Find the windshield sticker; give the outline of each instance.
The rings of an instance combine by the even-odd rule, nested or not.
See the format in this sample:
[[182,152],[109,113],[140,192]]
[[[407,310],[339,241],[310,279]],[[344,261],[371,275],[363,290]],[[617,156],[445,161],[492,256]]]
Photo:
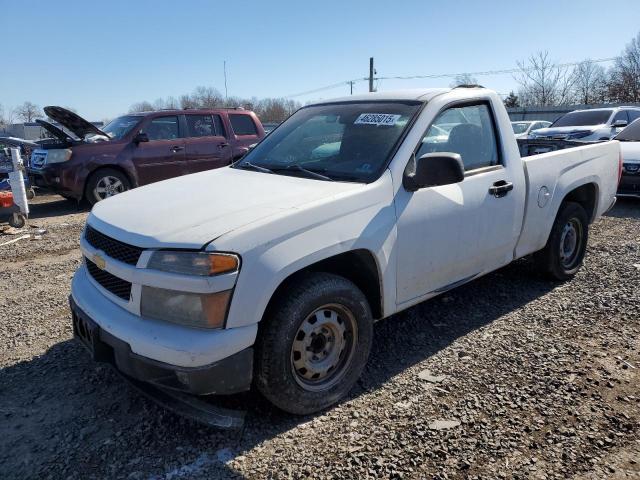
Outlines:
[[381,126],[393,126],[400,119],[401,115],[395,114],[369,113],[363,113],[355,120],[354,124],[361,124]]

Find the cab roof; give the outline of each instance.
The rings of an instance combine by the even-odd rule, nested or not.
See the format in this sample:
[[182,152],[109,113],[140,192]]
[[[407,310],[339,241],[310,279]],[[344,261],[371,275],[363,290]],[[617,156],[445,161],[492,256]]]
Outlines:
[[379,101],[386,101],[411,100],[424,102],[429,101],[436,96],[451,91],[451,88],[424,88],[420,89],[409,89],[390,91],[367,93],[317,101],[310,104],[317,105],[329,103],[355,101],[368,101],[372,100]]

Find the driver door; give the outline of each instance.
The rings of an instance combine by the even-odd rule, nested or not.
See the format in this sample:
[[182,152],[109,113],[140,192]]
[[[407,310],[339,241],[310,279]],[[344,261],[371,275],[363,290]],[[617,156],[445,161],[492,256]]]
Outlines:
[[498,199],[488,191],[493,185],[505,183],[515,185],[514,175],[501,154],[492,110],[488,101],[449,107],[440,113],[424,135],[416,153],[417,157],[430,152],[451,152],[460,154],[465,168],[465,178],[461,183],[424,188],[411,193],[402,188],[398,191],[395,203],[398,233],[397,266],[397,304],[414,302],[427,295],[433,295],[454,287],[488,270],[495,269],[511,260],[519,232],[517,217],[520,204],[517,200],[524,192],[509,192]]

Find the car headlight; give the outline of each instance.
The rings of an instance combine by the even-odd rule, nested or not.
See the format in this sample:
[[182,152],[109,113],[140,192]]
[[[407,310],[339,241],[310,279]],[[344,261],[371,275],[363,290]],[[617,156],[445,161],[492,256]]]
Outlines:
[[61,163],[66,161],[70,159],[72,154],[72,149],[52,149],[47,151],[46,163],[50,164],[53,163]]
[[578,132],[573,132],[568,135],[566,139],[576,139],[583,138],[594,133],[591,131],[576,131]]
[[239,256],[233,254],[225,253],[192,252],[176,251],[155,251],[150,258],[147,268],[154,269],[166,272],[191,275],[210,276],[238,271],[240,264]]
[[224,327],[229,302],[232,290],[213,293],[201,294],[177,291],[147,286],[142,286],[140,312],[143,317],[153,318],[192,327],[207,328],[220,328]]

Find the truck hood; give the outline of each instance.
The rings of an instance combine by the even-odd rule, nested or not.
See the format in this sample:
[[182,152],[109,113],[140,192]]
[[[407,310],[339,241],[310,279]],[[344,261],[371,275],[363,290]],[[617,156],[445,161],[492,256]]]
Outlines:
[[94,125],[89,122],[75,113],[59,106],[48,106],[44,108],[45,114],[50,118],[59,123],[73,133],[80,139],[84,139],[88,135],[99,135],[110,138],[107,134],[99,129]]
[[105,234],[123,242],[145,248],[188,248],[199,249],[224,234],[270,216],[280,215],[299,208],[304,204],[324,199],[357,189],[363,188],[363,184],[326,181],[242,170],[227,167],[220,169],[175,178],[132,190],[100,202],[94,206],[87,223]]
[[531,138],[538,138],[542,137],[547,138],[553,138],[564,139],[572,135],[581,133],[590,134],[599,129],[605,128],[607,125],[590,125],[586,126],[553,127],[538,129],[531,133]]

